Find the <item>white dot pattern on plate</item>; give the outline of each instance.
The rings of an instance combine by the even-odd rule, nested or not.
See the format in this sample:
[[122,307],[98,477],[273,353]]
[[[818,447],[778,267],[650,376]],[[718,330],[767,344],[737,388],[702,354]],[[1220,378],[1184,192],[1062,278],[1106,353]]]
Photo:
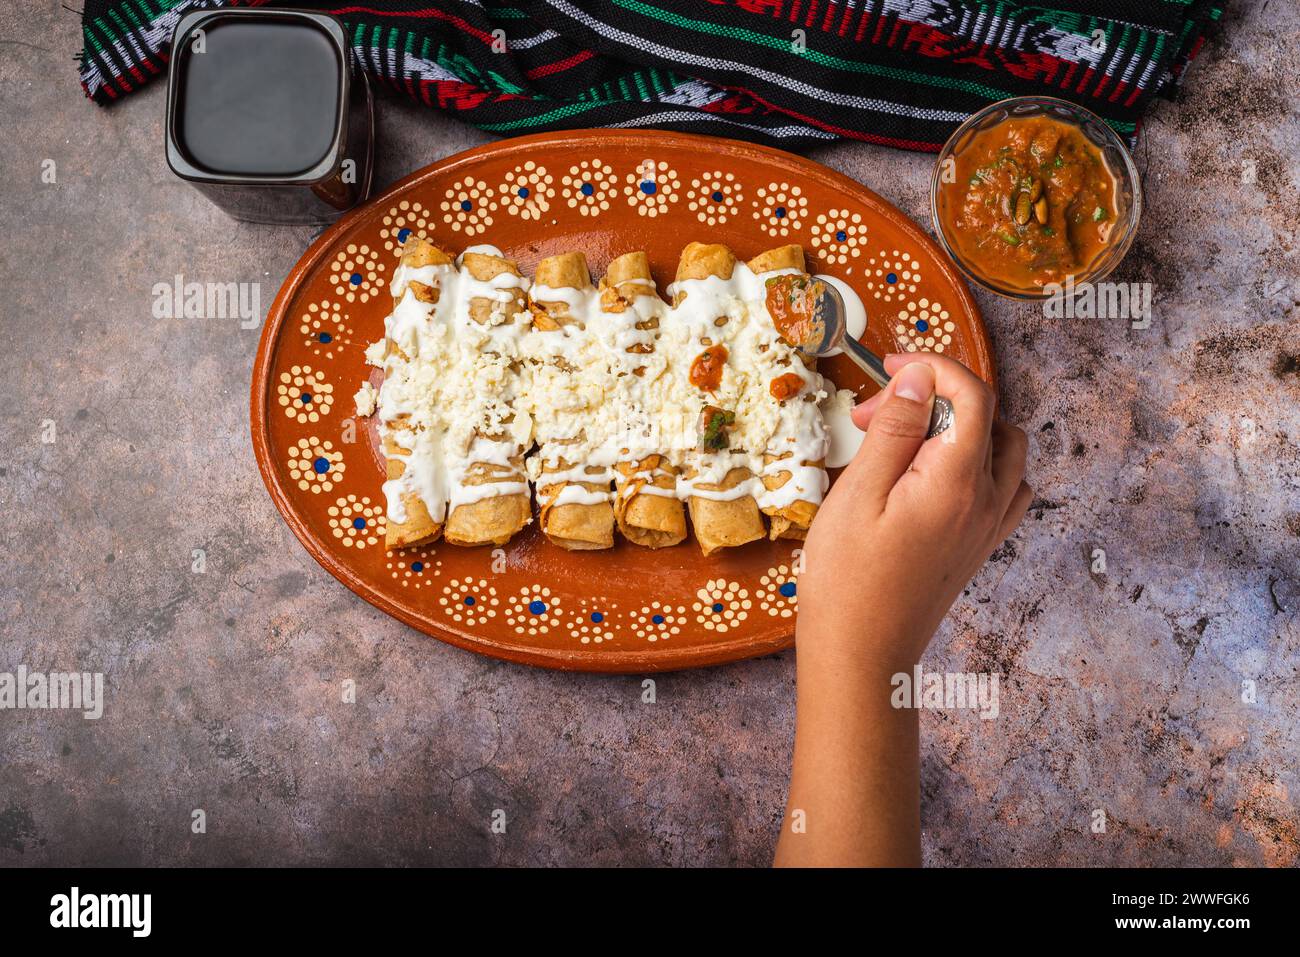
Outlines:
[[385,533],[385,519],[380,506],[372,503],[369,497],[349,494],[338,498],[327,511],[333,536],[346,548],[364,549],[377,544]]
[[589,159],[573,165],[562,179],[565,200],[569,208],[576,209],[583,217],[595,217],[609,210],[611,200],[617,193],[617,177],[612,167],[596,159]]
[[305,344],[318,358],[333,359],[335,354],[351,343],[352,328],[345,322],[340,305],[328,300],[309,303],[306,311],[300,317],[299,330]]
[[301,424],[317,422],[329,413],[333,402],[333,385],[326,380],[324,373],[307,365],[295,365],[281,374],[277,389],[277,401],[288,418],[294,419]]
[[907,352],[928,351],[942,353],[949,347],[956,329],[948,311],[938,303],[922,297],[919,301],[909,302],[906,308],[899,311],[893,329],[899,349]]
[[785,238],[801,228],[808,209],[808,200],[799,186],[784,182],[774,182],[758,189],[753,206],[753,217],[767,234],[774,238]]
[[434,214],[418,202],[403,200],[396,205],[390,208],[382,219],[380,234],[385,249],[400,256],[402,247],[408,238],[413,235],[419,238],[429,239],[434,229],[435,219]]
[[723,633],[741,624],[747,617],[752,604],[748,590],[742,587],[739,582],[719,578],[708,582],[705,587],[699,589],[692,607],[696,614],[696,621],[708,630]]
[[505,180],[499,188],[502,206],[507,213],[525,220],[539,220],[550,208],[550,202],[554,195],[554,178],[545,167],[530,160],[518,166],[505,176]]
[[603,644],[613,641],[615,637],[611,615],[617,611],[617,604],[602,600],[580,599],[569,627],[569,635],[583,644]]
[[654,601],[633,612],[628,616],[631,629],[637,637],[652,643],[667,640],[671,637],[680,634],[682,628],[687,622],[687,610],[684,606]]
[[330,265],[330,279],[334,292],[349,303],[365,303],[383,291],[382,275],[386,268],[379,260],[378,253],[365,244],[349,244],[336,254]]
[[438,604],[452,621],[471,626],[486,622],[496,617],[500,603],[496,588],[485,579],[471,576],[464,578],[453,578],[444,585]]
[[794,616],[797,606],[797,597],[796,576],[791,566],[786,564],[771,567],[760,578],[756,596],[760,609],[772,617],[790,618]]
[[716,226],[726,223],[739,209],[744,200],[743,186],[736,180],[734,173],[716,170],[693,179],[691,183],[691,192],[688,208],[695,214],[698,221],[708,226]]
[[826,265],[842,265],[861,255],[861,247],[866,243],[867,230],[860,213],[831,208],[827,213],[819,213],[816,219],[816,225],[812,232],[812,244]]
[[633,207],[639,215],[654,218],[667,211],[671,204],[677,201],[681,185],[679,178],[673,169],[652,159],[646,159],[632,172],[627,175],[626,184],[623,191],[629,205]]
[[909,253],[894,249],[874,255],[867,262],[864,272],[866,287],[871,299],[889,303],[905,301],[917,292],[921,277],[920,265]]
[[341,451],[335,449],[331,441],[321,439],[314,435],[300,440],[288,450],[287,470],[291,480],[295,481],[300,490],[317,494],[332,490],[335,484],[341,481],[346,468]]
[[419,546],[409,549],[389,550],[386,566],[392,578],[405,588],[411,588],[418,591],[428,585],[441,574],[442,561],[436,558],[436,550],[430,546]]
[[475,237],[485,232],[494,222],[493,213],[498,205],[495,195],[487,183],[471,175],[453,184],[445,193],[440,205],[444,221],[455,231],[463,231],[468,237]]
[[535,584],[522,587],[510,600],[505,619],[507,625],[518,635],[547,635],[553,628],[558,628],[564,619],[564,611],[559,597],[549,587]]

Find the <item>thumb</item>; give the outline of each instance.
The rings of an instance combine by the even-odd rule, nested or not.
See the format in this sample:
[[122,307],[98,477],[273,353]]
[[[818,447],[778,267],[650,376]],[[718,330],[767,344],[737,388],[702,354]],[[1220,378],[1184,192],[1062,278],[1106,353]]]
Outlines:
[[866,438],[854,465],[860,469],[860,480],[883,500],[901,476],[907,471],[928,433],[935,393],[935,372],[928,364],[914,361],[900,369],[883,392],[871,415]]

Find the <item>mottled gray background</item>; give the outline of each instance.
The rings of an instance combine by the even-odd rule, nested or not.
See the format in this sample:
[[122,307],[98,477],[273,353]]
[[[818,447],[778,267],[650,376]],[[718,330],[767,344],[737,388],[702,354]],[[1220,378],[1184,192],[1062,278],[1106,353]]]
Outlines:
[[[153,320],[150,286],[172,278],[263,282],[263,310],[313,232],[234,224],[168,171],[162,151],[163,88],[156,85],[107,112],[82,99],[75,77],[78,19],[53,2],[24,2],[0,10],[0,317],[0,506],[0,670],[103,670],[110,696],[102,721],[66,712],[0,711],[0,864],[766,864],[781,817],[793,728],[794,653],[710,670],[658,676],[658,704],[640,704],[640,677],[587,677],[500,664],[431,640],[382,615],[327,576],[295,541],[262,489],[247,434],[248,380],[258,335],[228,320]],[[1118,321],[1046,322],[1035,309],[981,297],[998,352],[1006,416],[1031,434],[1030,475],[1038,497],[1024,525],[959,601],[925,660],[929,668],[1002,673],[1002,717],[923,714],[924,853],[927,864],[1118,864],[1295,865],[1300,854],[1298,677],[1300,352],[1294,322],[1300,292],[1297,88],[1300,11],[1275,0],[1229,14],[1226,39],[1195,62],[1181,102],[1162,105],[1146,125],[1139,153],[1149,200],[1140,238],[1120,277],[1155,283],[1156,320],[1145,332]],[[415,106],[381,102],[382,184],[487,137]],[[865,182],[924,223],[931,158],[857,143],[818,149],[816,158]],[[357,705],[338,702],[343,678],[358,682]],[[507,835],[489,833],[491,809],[507,811]],[[206,810],[208,833],[190,834],[192,809]],[[1092,549],[1105,548],[1107,573],[1090,574]],[[44,158],[57,161],[57,185],[39,181]],[[207,574],[190,572],[194,547],[207,550]],[[57,443],[40,443],[45,419],[57,423]],[[1110,822],[1104,835],[1088,827],[1098,807]],[[1242,703],[1243,680],[1256,682],[1256,703]]]

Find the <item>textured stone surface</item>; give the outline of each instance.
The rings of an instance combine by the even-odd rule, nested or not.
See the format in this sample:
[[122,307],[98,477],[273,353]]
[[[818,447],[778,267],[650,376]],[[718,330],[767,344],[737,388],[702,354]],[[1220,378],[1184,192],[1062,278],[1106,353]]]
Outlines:
[[[228,320],[154,320],[150,287],[171,278],[263,282],[263,310],[312,232],[234,224],[167,171],[161,150],[164,91],[157,85],[108,112],[81,100],[71,59],[80,41],[75,17],[51,1],[0,10],[3,196],[0,463],[0,668],[103,670],[110,694],[102,721],[67,712],[0,711],[0,864],[181,863],[765,864],[781,814],[793,726],[794,654],[658,679],[658,704],[640,704],[640,678],[564,675],[499,664],[422,637],[355,598],[305,555],[272,508],[253,464],[247,426],[248,376],[258,336]],[[1005,415],[1031,433],[1030,472],[1039,497],[1023,527],[975,581],[931,646],[927,668],[999,671],[1003,694],[999,720],[933,711],[922,716],[925,861],[941,864],[1295,864],[1300,853],[1298,680],[1300,349],[1295,336],[1300,135],[1295,112],[1300,11],[1276,0],[1257,13],[1230,15],[1228,39],[1195,64],[1182,103],[1164,104],[1147,125],[1140,151],[1149,209],[1122,278],[1154,282],[1156,318],[1145,332],[1120,321],[1046,321],[1032,308],[981,298],[998,350]],[[480,133],[401,102],[381,102],[382,182],[485,139]],[[816,154],[927,222],[929,158],[849,143]],[[343,678],[358,682],[357,705],[338,702]],[[492,809],[506,810],[508,834],[489,833]],[[1106,549],[1107,573],[1090,574],[1092,549]],[[208,833],[190,834],[194,808],[206,810]],[[39,181],[44,158],[57,162],[57,185]],[[206,550],[206,574],[191,573],[192,548]],[[1105,835],[1088,829],[1095,808],[1108,815]],[[55,422],[57,442],[41,444],[43,420]],[[1255,704],[1241,701],[1244,679],[1258,684]]]

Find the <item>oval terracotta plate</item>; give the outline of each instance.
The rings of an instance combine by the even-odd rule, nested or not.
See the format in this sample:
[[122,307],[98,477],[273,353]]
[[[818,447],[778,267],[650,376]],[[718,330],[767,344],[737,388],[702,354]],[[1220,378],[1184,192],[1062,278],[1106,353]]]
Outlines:
[[[410,176],[324,233],[292,271],[272,306],[259,348],[251,395],[252,431],[258,465],[275,503],[302,544],[332,574],[371,604],[430,635],[491,656],[557,668],[638,672],[712,664],[780,650],[793,642],[800,554],[789,542],[758,542],[705,560],[693,540],[655,552],[620,541],[610,552],[567,552],[548,543],[532,524],[503,549],[466,549],[444,544],[388,552],[384,545],[383,469],[371,420],[356,417],[352,395],[374,371],[363,362],[366,345],[380,338],[391,303],[388,287],[403,241],[414,232],[456,253],[473,244],[493,243],[529,273],[544,256],[575,249],[585,253],[595,276],[618,253],[646,249],[661,290],[671,281],[682,246],[692,240],[726,243],[742,260],[781,243],[801,243],[815,272],[830,273],[852,285],[867,306],[870,321],[863,341],[878,352],[932,349],[956,357],[992,383],[992,353],[976,305],[955,271],[918,227],[874,193],[842,175],[787,153],[739,142],[658,132],[597,130],[533,136],[494,143],[442,161]],[[842,356],[819,366],[834,382],[865,397],[876,390]]]

